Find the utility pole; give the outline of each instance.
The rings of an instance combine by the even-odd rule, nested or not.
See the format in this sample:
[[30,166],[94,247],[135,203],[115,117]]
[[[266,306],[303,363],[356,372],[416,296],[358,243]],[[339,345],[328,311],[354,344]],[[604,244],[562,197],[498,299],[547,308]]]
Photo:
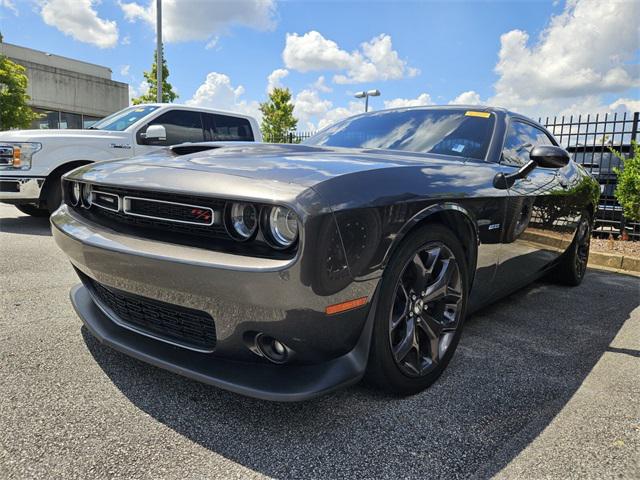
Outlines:
[[162,8],[161,4],[162,0],[157,0],[157,56],[156,60],[157,68],[157,102],[162,104],[163,97],[162,90],[163,80],[162,76],[163,64],[162,37]]

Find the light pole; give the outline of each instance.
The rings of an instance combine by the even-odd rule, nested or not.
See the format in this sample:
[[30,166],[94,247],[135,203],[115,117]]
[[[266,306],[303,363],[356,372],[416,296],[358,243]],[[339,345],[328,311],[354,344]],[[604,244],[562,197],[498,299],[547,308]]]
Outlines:
[[369,111],[368,110],[369,97],[376,97],[381,95],[380,91],[376,89],[371,90],[358,92],[354,95],[356,99],[357,98],[365,98],[365,112]]
[[163,64],[162,39],[162,11],[161,0],[157,0],[157,56],[156,60],[157,68],[157,74],[156,78],[157,82],[157,102],[162,103],[163,96],[162,93],[162,68]]

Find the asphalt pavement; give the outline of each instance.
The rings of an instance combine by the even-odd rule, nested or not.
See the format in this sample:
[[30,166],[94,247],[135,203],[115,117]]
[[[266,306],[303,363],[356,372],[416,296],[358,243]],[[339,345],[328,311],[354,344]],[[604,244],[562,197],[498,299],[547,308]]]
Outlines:
[[51,239],[47,220],[26,217],[10,206],[0,206],[0,479],[25,478],[228,479],[239,478],[450,478],[640,478],[640,278],[590,269],[581,287],[573,288],[538,282],[469,318],[458,351],[441,379],[425,392],[410,398],[393,398],[361,384],[306,403],[280,404],[250,399],[186,379],[132,359],[99,344],[77,318],[68,299],[68,291],[77,281],[70,265]]

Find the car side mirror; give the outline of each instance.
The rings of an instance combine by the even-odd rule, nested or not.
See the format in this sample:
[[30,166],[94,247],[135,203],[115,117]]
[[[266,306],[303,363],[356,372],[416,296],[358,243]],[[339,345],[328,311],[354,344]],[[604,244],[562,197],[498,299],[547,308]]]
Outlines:
[[162,141],[166,140],[166,128],[162,125],[157,124],[155,125],[151,125],[147,127],[146,131],[143,136],[146,142],[149,143],[155,141]]
[[530,160],[540,167],[551,168],[560,168],[565,166],[569,163],[570,159],[569,155],[566,150],[560,147],[551,145],[541,145],[533,148],[530,152]]

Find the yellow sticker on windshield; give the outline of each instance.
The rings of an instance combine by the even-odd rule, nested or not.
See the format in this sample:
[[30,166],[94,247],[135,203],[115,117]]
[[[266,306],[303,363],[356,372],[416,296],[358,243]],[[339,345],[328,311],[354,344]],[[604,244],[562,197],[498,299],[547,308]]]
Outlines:
[[489,118],[491,114],[490,112],[470,111],[468,111],[464,114],[467,116],[479,117],[484,118]]

